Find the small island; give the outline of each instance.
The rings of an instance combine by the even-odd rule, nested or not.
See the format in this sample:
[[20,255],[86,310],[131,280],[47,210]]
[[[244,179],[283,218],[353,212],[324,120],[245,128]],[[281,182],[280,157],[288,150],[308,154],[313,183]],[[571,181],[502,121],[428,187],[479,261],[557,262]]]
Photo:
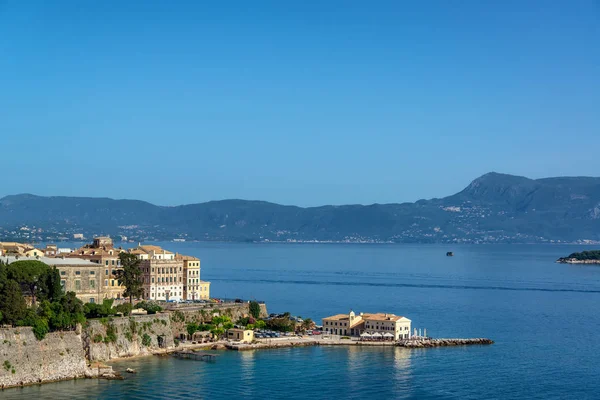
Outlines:
[[585,251],[581,252],[573,253],[566,257],[559,258],[556,262],[560,263],[579,264],[600,264],[600,250],[592,250],[590,251]]

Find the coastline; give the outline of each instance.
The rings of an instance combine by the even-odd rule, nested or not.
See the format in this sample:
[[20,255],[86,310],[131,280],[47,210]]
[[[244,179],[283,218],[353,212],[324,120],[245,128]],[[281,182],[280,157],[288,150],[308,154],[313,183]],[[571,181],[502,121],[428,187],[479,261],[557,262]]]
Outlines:
[[580,260],[573,258],[559,258],[556,262],[556,263],[567,264],[600,264],[600,260]]

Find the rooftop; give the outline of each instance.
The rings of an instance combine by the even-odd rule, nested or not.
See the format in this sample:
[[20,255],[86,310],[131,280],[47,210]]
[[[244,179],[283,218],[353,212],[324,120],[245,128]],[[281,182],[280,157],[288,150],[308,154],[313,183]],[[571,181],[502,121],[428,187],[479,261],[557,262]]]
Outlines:
[[4,261],[10,264],[16,261],[30,260],[39,261],[51,266],[60,266],[58,265],[73,266],[77,265],[80,266],[93,266],[98,267],[99,265],[90,261],[79,258],[66,258],[40,257],[39,258],[33,257],[23,257],[8,256],[0,258]]

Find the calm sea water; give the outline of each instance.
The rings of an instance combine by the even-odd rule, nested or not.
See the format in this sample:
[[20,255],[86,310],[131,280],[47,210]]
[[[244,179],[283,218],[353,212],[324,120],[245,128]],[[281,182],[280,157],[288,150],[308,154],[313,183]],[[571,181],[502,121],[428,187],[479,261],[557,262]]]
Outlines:
[[[0,392],[0,398],[77,399],[170,399],[250,397],[298,399],[312,398],[443,399],[600,398],[600,267],[555,264],[554,259],[583,248],[570,246],[519,245],[442,246],[416,245],[288,245],[168,243],[164,247],[202,258],[202,279],[212,281],[212,296],[252,298],[266,301],[270,312],[285,312],[320,320],[323,316],[350,311],[389,312],[410,317],[414,327],[427,328],[429,335],[437,337],[489,337],[497,342],[491,346],[430,349],[351,348],[321,347],[243,352],[219,352],[218,362],[207,363],[156,357],[116,362],[115,369],[135,368],[139,372],[123,381],[78,380]],[[454,258],[444,256],[449,249],[455,252]]]

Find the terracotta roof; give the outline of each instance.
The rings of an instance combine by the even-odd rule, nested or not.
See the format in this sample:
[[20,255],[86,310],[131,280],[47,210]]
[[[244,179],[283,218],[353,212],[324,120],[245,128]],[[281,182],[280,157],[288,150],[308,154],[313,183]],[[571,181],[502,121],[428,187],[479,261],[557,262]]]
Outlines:
[[347,314],[338,314],[336,315],[324,318],[322,319],[325,320],[347,320],[349,319],[349,315]]
[[145,245],[143,246],[138,246],[137,249],[141,250],[144,252],[149,253],[153,251],[154,252],[160,254],[173,254],[173,253],[167,250],[162,249],[160,246],[150,245]]
[[362,317],[365,320],[386,321],[397,321],[405,317],[400,316],[397,316],[393,314],[377,313],[375,314],[363,314]]

